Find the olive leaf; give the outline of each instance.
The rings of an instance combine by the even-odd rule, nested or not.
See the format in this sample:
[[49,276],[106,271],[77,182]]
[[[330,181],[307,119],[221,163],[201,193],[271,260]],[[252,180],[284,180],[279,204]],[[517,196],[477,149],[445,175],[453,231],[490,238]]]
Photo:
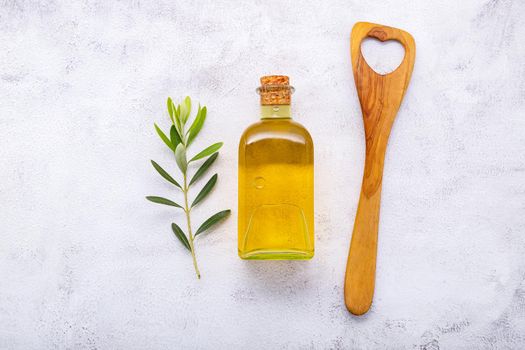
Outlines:
[[215,161],[217,158],[219,153],[217,152],[216,152],[205,161],[200,167],[194,175],[191,180],[189,184],[190,186],[200,178],[206,171]]
[[188,95],[183,102],[179,105],[180,109],[180,116],[181,124],[183,124],[186,122],[191,111],[191,100]]
[[170,129],[170,138],[172,145],[176,148],[182,141],[181,137],[180,137],[179,133],[176,128],[175,125],[172,125]]
[[187,144],[190,145],[202,128],[204,124],[206,118],[207,110],[204,106],[201,110],[199,105],[199,110],[195,119],[190,127],[188,131],[188,139]]
[[222,142],[218,142],[208,147],[193,157],[190,161],[191,162],[196,160],[201,159],[214,153],[221,148],[223,144]]
[[187,95],[184,101],[183,105],[185,105],[186,113],[183,119],[183,123],[186,123],[191,112],[191,98],[188,96]]
[[183,124],[182,121],[180,105],[178,105],[177,108],[174,108],[174,116],[175,122],[172,124],[176,127],[177,133],[178,131],[179,136],[182,135]]
[[187,169],[186,151],[185,147],[183,143],[180,143],[177,147],[175,151],[175,154],[176,162],[179,168],[182,172],[184,174],[186,173]]
[[195,236],[196,236],[202,233],[225,218],[230,214],[231,210],[228,209],[217,213],[212,216],[205,221],[198,229],[195,234]]
[[165,205],[172,206],[184,209],[182,206],[168,199],[162,197],[154,196],[147,196],[146,199],[152,202]]
[[191,248],[188,239],[183,231],[176,223],[172,223],[172,229],[175,235],[186,248],[190,251],[191,251]]
[[173,124],[175,123],[174,120],[173,102],[171,98],[172,97],[168,97],[167,102],[168,112],[171,120]]
[[151,162],[153,166],[162,177],[179,188],[182,189],[181,185],[172,177],[159,165],[154,161],[152,159]]
[[154,125],[157,133],[164,143],[173,151],[175,151],[175,148],[170,140],[158,126],[156,123]]
[[215,185],[218,177],[218,174],[214,174],[201,190],[196,197],[193,202],[191,206],[191,208],[192,208],[205,198],[208,195]]

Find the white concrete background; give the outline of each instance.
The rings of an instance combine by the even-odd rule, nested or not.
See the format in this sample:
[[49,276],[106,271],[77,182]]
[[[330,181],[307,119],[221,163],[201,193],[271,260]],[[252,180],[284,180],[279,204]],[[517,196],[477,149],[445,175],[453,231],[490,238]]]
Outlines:
[[[0,349],[169,349],[525,349],[525,35],[525,2],[515,0],[465,1],[257,1],[251,2],[99,1],[46,1],[2,0],[0,7]],[[287,73],[298,90],[294,96],[295,117],[311,131],[316,147],[316,257],[310,262],[249,262],[238,259],[236,251],[236,180],[237,142],[243,129],[258,118],[258,100],[254,91],[260,74]],[[359,191],[364,158],[363,125],[351,73],[348,37],[353,24],[361,19],[406,28],[417,40],[417,59],[412,81],[392,132],[385,167],[376,293],[372,310],[365,317],[355,318],[345,310],[342,294],[344,270]],[[153,121],[167,128],[166,96],[179,98],[189,94],[209,107],[208,121],[193,151],[219,139],[226,142],[215,168],[221,176],[214,194],[195,213],[199,220],[220,209],[232,208],[233,217],[196,243],[203,279],[196,279],[189,256],[170,232],[170,223],[181,215],[143,200],[146,194],[175,195],[171,187],[154,173],[149,158],[174,169],[174,162],[153,131]]]

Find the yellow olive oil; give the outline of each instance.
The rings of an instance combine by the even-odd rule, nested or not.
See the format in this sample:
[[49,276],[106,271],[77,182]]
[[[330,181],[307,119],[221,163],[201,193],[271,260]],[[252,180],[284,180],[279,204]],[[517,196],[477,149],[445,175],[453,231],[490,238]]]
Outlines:
[[[264,104],[263,90],[265,82],[264,77],[260,80],[263,84],[260,89],[262,117],[260,121],[248,127],[241,137],[239,148],[239,197],[238,220],[238,248],[239,256],[244,259],[310,259],[314,253],[314,240],[313,143],[310,135],[304,127],[291,119],[289,99],[271,99],[270,103],[281,102],[281,104]],[[281,84],[285,98],[292,91],[288,84]],[[280,89],[279,84],[268,84],[274,89]],[[272,90],[274,95],[279,90]]]

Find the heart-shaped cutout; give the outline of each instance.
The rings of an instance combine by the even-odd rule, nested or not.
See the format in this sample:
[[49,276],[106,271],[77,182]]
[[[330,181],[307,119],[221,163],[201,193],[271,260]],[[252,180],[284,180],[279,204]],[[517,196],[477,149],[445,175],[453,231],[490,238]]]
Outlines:
[[389,40],[382,42],[375,38],[366,37],[361,44],[361,51],[368,65],[378,74],[385,75],[392,72],[397,69],[403,60],[405,53],[403,45],[395,40]]

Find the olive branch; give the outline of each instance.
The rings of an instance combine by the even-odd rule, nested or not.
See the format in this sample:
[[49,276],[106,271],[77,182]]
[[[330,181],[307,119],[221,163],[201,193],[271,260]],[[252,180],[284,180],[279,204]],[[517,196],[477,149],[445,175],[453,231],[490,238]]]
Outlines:
[[[154,169],[166,180],[183,193],[183,206],[167,198],[156,196],[147,196],[146,199],[152,202],[174,207],[181,210],[185,213],[188,236],[176,222],[171,224],[172,231],[185,248],[191,253],[197,278],[201,278],[196,258],[194,241],[196,237],[212,227],[230,214],[230,209],[218,212],[205,220],[193,234],[190,215],[193,208],[204,199],[212,190],[217,182],[218,174],[214,174],[207,182],[189,205],[189,189],[203,176],[218,157],[218,150],[223,146],[222,142],[215,143],[198,153],[188,160],[187,150],[200,132],[206,119],[207,109],[199,105],[197,113],[188,129],[186,129],[186,125],[190,118],[191,108],[191,97],[186,97],[182,103],[175,106],[171,98],[167,98],[168,113],[172,123],[168,137],[155,122],[154,126],[156,131],[162,140],[174,154],[176,163],[182,174],[183,180],[181,185],[155,161],[151,160]],[[188,182],[188,166],[192,163],[207,158]]]

